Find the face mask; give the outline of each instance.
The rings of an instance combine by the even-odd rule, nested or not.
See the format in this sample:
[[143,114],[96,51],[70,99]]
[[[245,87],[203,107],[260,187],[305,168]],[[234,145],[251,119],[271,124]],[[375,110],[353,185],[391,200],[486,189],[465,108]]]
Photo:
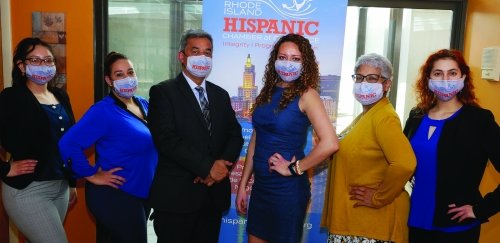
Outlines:
[[212,59],[203,55],[199,56],[189,56],[187,59],[186,67],[189,72],[193,75],[200,78],[204,78],[208,76],[211,71],[212,65]]
[[436,95],[439,100],[446,101],[450,100],[459,92],[463,89],[465,76],[460,79],[456,80],[437,80],[429,79],[429,89]]
[[46,65],[37,66],[27,64],[25,68],[26,73],[26,77],[35,83],[41,85],[43,85],[49,82],[55,76],[56,72],[56,67],[54,66],[44,66]]
[[374,103],[381,99],[383,95],[383,85],[380,83],[374,83],[363,82],[359,83],[355,83],[353,88],[353,92],[356,100],[362,104],[363,105],[369,105]]
[[291,82],[299,78],[301,74],[302,64],[297,62],[288,61],[282,60],[276,60],[275,63],[275,67],[276,71],[283,81],[287,82]]
[[119,96],[127,99],[133,97],[137,89],[138,83],[137,78],[135,77],[127,77],[122,79],[116,80],[113,83],[113,88],[117,95]]

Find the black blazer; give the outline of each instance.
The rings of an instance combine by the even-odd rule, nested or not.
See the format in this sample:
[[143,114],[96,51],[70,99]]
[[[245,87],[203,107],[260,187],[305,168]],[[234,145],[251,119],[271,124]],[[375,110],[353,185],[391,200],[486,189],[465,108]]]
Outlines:
[[206,91],[208,97],[211,121],[211,135],[209,134],[198,101],[182,73],[174,79],[165,81],[151,87],[150,92],[148,122],[154,141],[159,153],[159,160],[151,190],[149,203],[155,210],[182,213],[192,212],[201,208],[203,201],[212,200],[219,210],[224,211],[230,207],[230,183],[228,178],[209,187],[202,184],[194,184],[193,182],[196,177],[206,178],[215,160],[222,159],[234,162],[238,160],[243,141],[241,129],[231,105],[228,93],[220,87],[206,80]]
[[[19,86],[11,87],[4,89],[0,94],[0,139],[3,148],[11,154],[15,160],[32,159],[38,160],[34,173],[11,177],[6,177],[10,167],[7,163],[2,163],[0,167],[2,167],[0,176],[7,185],[19,189],[23,189],[33,181],[37,179],[37,172],[47,163],[49,147],[50,129],[49,119],[38,101],[29,89],[24,84]],[[56,98],[63,106],[70,119],[70,124],[73,125],[75,121],[68,95],[64,90],[57,88],[49,88]],[[70,185],[74,186],[76,183],[74,179],[70,179]]]
[[[443,227],[460,225],[456,219],[452,221],[447,213],[449,204],[460,206],[468,204],[473,206],[474,215],[481,221],[485,221],[500,210],[500,185],[497,186],[496,190],[487,194],[483,198],[479,190],[479,186],[489,159],[496,169],[500,172],[500,129],[495,121],[492,113],[488,110],[473,106],[465,105],[455,118],[446,121],[437,146],[437,168],[436,205],[434,219],[434,225]],[[404,132],[410,140],[420,125],[424,115],[419,109],[413,109],[405,125]],[[464,220],[462,224],[470,223],[470,220]]]

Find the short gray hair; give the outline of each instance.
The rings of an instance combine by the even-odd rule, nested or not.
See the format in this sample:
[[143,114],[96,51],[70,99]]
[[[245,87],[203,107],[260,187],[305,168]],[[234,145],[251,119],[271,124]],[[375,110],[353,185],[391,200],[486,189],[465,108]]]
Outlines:
[[355,72],[363,65],[367,65],[381,70],[381,74],[384,78],[388,79],[392,79],[393,70],[391,62],[385,57],[381,55],[374,53],[368,53],[370,54],[365,54],[359,57],[356,62],[354,70]]
[[182,36],[179,49],[179,52],[183,51],[186,48],[188,39],[193,38],[205,38],[209,39],[213,47],[213,41],[212,36],[208,33],[201,29],[195,29],[197,30],[189,29],[187,30],[186,30]]

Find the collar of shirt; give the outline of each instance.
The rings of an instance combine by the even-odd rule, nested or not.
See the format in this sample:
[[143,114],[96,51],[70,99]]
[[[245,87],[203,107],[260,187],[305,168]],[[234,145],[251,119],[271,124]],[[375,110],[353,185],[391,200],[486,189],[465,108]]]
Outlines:
[[[109,95],[114,101],[116,105],[128,112],[143,122],[147,122],[146,121],[136,116],[135,114],[128,110],[126,104],[121,101],[111,90],[109,94]],[[144,108],[141,103],[137,98],[138,97],[134,96],[132,98],[134,103],[138,106],[144,118],[148,117],[147,116],[145,111]]]
[[[182,73],[190,87],[194,95],[198,101],[199,104],[200,102],[199,98],[199,94],[198,92],[195,88],[199,86],[183,72]],[[205,78],[199,87],[200,86],[205,90],[204,95],[208,102],[207,90],[206,89],[206,85]],[[200,106],[201,108],[201,105]]]
[[[127,108],[126,104],[121,101],[111,90],[109,93],[109,95],[120,108],[127,109]],[[135,103],[137,103],[134,96],[133,98],[132,96],[132,100],[133,99]]]

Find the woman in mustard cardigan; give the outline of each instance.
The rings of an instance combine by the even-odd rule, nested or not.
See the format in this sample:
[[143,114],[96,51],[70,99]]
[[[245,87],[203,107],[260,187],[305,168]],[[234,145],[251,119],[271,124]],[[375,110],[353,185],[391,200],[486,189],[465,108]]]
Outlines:
[[409,207],[409,195],[404,189],[405,183],[409,180],[414,171],[416,164],[416,159],[409,142],[402,131],[400,120],[389,100],[385,97],[391,86],[392,70],[391,63],[383,56],[376,54],[368,54],[360,57],[355,64],[354,85],[353,92],[355,97],[363,106],[363,112],[340,135],[340,149],[337,153],[330,168],[322,220],[322,226],[326,227],[329,233],[328,242],[408,242],[408,231],[407,222]]

